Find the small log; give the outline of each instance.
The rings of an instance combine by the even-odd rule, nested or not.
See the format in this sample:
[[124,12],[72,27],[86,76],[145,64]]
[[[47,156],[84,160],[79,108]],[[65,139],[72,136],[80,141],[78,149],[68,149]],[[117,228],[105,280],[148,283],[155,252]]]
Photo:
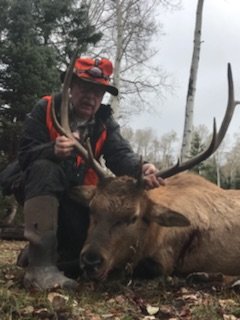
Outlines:
[[0,224],[0,239],[7,240],[16,240],[23,241],[25,240],[24,235],[24,226],[22,225],[12,225]]

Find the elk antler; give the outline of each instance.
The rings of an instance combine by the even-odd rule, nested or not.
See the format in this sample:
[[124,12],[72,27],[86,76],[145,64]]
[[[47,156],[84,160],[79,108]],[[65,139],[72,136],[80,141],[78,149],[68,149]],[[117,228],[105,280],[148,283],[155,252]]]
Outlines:
[[216,126],[214,118],[213,134],[211,142],[209,146],[206,150],[199,154],[197,156],[182,163],[178,159],[177,163],[173,166],[164,170],[158,172],[156,175],[158,177],[166,178],[191,168],[210,157],[217,149],[222,141],[227,131],[229,125],[231,121],[236,105],[240,103],[240,101],[236,101],[234,98],[234,88],[232,75],[231,66],[228,62],[228,102],[226,111],[220,128],[216,135]]
[[74,66],[75,61],[77,56],[77,50],[71,60],[65,76],[64,81],[62,93],[62,100],[60,109],[60,113],[61,125],[59,122],[56,115],[55,108],[54,100],[54,96],[52,96],[51,117],[52,115],[53,122],[56,129],[59,133],[73,140],[76,149],[86,162],[92,166],[100,178],[103,178],[108,176],[107,172],[104,169],[96,159],[94,159],[92,151],[90,146],[90,142],[88,140],[88,150],[84,148],[84,146],[76,139],[71,131],[69,123],[69,88],[71,84],[72,77]]

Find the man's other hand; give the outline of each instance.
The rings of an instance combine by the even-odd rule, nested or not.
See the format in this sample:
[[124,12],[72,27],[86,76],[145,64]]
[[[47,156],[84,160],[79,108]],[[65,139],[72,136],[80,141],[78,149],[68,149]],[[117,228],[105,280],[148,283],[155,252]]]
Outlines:
[[147,190],[159,187],[165,185],[165,181],[161,177],[157,177],[156,174],[159,170],[156,168],[154,164],[150,163],[145,163],[142,168],[143,178],[145,183],[145,187]]

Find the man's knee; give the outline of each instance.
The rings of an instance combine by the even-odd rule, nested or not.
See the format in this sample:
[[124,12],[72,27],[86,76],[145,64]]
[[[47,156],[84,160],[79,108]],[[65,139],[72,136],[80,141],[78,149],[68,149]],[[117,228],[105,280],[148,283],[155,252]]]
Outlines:
[[60,193],[64,192],[67,186],[66,176],[65,176],[64,172],[58,163],[55,163],[49,160],[41,159],[34,162],[31,166],[26,174],[25,191],[26,199],[36,196],[41,195],[56,195]]
[[61,169],[60,166],[56,163],[52,161],[45,159],[40,159],[33,162],[29,171],[29,175],[30,174],[38,175],[36,174],[43,175],[41,174],[47,175],[52,172],[57,173],[62,170]]

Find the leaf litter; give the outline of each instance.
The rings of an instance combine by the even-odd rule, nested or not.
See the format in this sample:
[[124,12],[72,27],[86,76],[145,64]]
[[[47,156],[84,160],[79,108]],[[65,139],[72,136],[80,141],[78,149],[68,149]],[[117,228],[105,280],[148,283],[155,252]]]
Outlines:
[[240,320],[240,300],[239,291],[231,288],[229,278],[215,277],[212,282],[199,281],[200,278],[206,280],[206,276],[194,278],[199,280],[190,282],[176,277],[168,277],[164,283],[160,279],[148,280],[129,280],[118,278],[97,284],[83,279],[79,279],[80,284],[78,290],[71,294],[59,289],[44,293],[34,292],[27,292],[22,286],[23,270],[15,265],[18,252],[26,243],[14,241],[0,241],[0,320],[7,320],[32,320],[36,319],[51,320],[101,320],[105,319],[122,320],[151,320],[158,319],[177,320],[181,319],[188,320],[213,320],[217,319],[230,320]]

